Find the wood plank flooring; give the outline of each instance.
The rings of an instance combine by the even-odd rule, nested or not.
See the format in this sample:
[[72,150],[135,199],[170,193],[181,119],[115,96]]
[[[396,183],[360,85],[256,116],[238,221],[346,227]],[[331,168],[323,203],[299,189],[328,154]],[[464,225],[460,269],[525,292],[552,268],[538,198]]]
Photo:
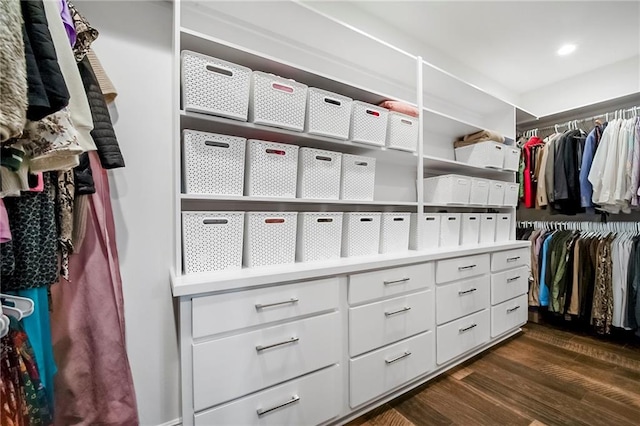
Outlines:
[[614,343],[545,326],[530,323],[524,329],[523,333],[513,338],[424,385],[351,422],[349,426],[497,425],[548,426],[555,425],[640,425],[640,345],[637,340],[625,343]]

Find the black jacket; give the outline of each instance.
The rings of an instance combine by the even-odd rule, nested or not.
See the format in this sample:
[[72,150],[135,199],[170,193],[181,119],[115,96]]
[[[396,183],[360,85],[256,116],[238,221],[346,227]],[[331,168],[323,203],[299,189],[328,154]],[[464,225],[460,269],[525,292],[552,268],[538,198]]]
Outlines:
[[89,157],[86,151],[79,156],[79,165],[73,169],[74,175],[75,195],[86,195],[95,193],[95,186],[92,174]]

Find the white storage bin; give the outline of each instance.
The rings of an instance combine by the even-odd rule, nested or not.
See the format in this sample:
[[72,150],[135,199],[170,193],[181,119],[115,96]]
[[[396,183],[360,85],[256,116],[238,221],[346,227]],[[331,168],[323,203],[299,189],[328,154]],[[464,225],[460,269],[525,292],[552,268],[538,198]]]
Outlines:
[[480,228],[480,238],[479,242],[482,244],[491,243],[495,242],[496,226],[496,220],[497,222],[496,214],[484,214],[484,213],[480,215],[481,219]]
[[246,212],[245,217],[244,265],[248,267],[291,263],[295,263],[296,245],[297,212]]
[[460,243],[462,246],[477,245],[479,241],[480,231],[480,225],[481,219],[480,214],[476,213],[463,213],[461,221],[461,234]]
[[506,182],[498,181],[490,181],[489,190],[489,194],[488,205],[497,206],[502,206],[504,202],[505,196],[505,190]]
[[223,270],[238,269],[242,267],[244,212],[227,212],[182,212],[182,221],[183,267],[185,274]]
[[335,200],[339,199],[342,157],[342,153],[314,149],[310,148],[300,148],[299,153],[297,195],[298,198],[313,199],[328,199]]
[[496,226],[495,241],[499,242],[510,241],[511,223],[512,215],[509,213],[500,213],[496,215]]
[[386,146],[390,148],[407,151],[414,152],[417,150],[418,135],[418,119],[407,115],[395,112],[389,112],[389,118],[387,132]]
[[519,198],[519,183],[505,183],[505,189],[504,200],[503,205],[513,207],[517,207]]
[[300,212],[298,215],[298,229],[296,247],[296,260],[302,262],[335,259],[340,257],[341,253],[342,230],[343,226],[342,221],[343,217],[343,213],[328,213]]
[[373,255],[378,253],[380,240],[381,220],[381,213],[344,213],[343,222],[342,257],[348,257],[368,255]]
[[309,133],[344,140],[348,139],[351,117],[351,112],[353,100],[345,96],[315,88],[308,88],[307,111],[305,125],[305,131]]
[[490,168],[502,169],[504,162],[504,153],[506,146],[501,143],[490,141],[486,141],[455,149],[455,160],[476,166]]
[[504,170],[512,171],[517,172],[519,168],[521,149],[508,146],[504,148],[505,153],[504,154]]
[[486,179],[472,178],[471,183],[470,197],[469,204],[476,205],[487,205],[489,196],[490,181]]
[[410,213],[382,213],[381,222],[381,230],[380,253],[391,253],[408,251],[409,249]]
[[386,137],[389,111],[384,108],[358,101],[353,101],[350,132],[350,141],[357,142],[380,146],[384,146]]
[[298,158],[299,146],[249,139],[247,143],[247,157],[246,172],[245,195],[253,196],[296,198],[296,193]]
[[[434,249],[439,247],[439,241],[441,221],[441,214],[437,213],[421,213],[423,214],[411,213],[410,230],[410,250],[427,250]],[[418,220],[422,220],[422,231],[418,233]],[[418,245],[421,241],[422,245]]]
[[374,197],[375,181],[375,170],[376,160],[375,158],[343,154],[342,158],[340,199],[345,200],[359,200],[372,201]]
[[307,86],[303,84],[271,74],[255,71],[251,75],[251,90],[249,104],[249,120],[255,123],[297,131],[304,130],[307,95]]
[[461,223],[461,213],[456,213],[454,214],[441,214],[441,228],[439,242],[440,247],[454,247],[459,246],[460,241]]
[[237,137],[189,130],[183,130],[183,141],[184,185],[185,193],[190,194],[243,195],[246,139]]
[[458,175],[443,175],[424,179],[424,200],[426,203],[447,204],[469,204],[470,198],[471,180],[469,177]]
[[186,50],[181,52],[181,72],[183,108],[187,111],[201,112],[235,119],[243,121],[247,121],[250,90],[251,69],[227,61]]

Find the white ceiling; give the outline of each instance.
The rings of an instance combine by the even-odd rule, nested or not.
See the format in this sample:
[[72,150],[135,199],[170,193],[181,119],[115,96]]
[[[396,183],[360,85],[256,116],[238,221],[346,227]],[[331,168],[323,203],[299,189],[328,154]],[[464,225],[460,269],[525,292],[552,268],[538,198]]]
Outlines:
[[[640,54],[640,1],[399,1],[361,1],[352,3],[362,10],[373,15],[409,36],[438,49],[518,93],[524,93]],[[575,53],[560,58],[556,52],[565,42],[579,45]]]

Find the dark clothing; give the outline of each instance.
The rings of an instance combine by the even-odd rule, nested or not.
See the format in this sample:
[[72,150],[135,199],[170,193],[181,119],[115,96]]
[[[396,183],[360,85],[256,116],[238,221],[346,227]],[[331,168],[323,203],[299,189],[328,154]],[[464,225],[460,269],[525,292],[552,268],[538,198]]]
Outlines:
[[79,156],[79,165],[73,169],[74,173],[75,193],[77,195],[86,195],[95,193],[95,188],[88,153],[86,152]]

